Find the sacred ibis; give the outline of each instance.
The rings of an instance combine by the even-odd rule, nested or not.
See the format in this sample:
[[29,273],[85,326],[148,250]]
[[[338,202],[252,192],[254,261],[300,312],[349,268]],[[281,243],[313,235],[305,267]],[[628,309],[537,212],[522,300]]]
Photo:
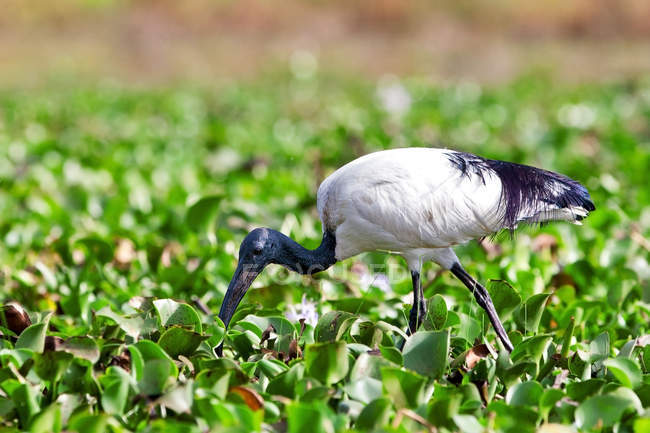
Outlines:
[[282,233],[269,228],[255,228],[245,238],[240,246],[238,265],[224,297],[219,316],[227,327],[238,305],[255,278],[269,264],[278,264],[301,274],[312,274],[325,270],[337,262],[364,252],[379,250],[399,254],[405,259],[412,276],[414,298],[409,320],[409,332],[415,332],[426,314],[420,279],[421,264],[428,259],[452,272],[474,295],[477,302],[486,312],[498,336],[507,350],[512,351],[513,347],[500,321],[487,290],[465,271],[452,248],[469,240],[482,238],[504,229],[514,230],[519,223],[538,223],[561,220],[577,223],[595,209],[588,192],[580,183],[563,175],[530,166],[484,158],[472,154],[445,149],[423,148],[404,148],[376,152],[361,157],[341,167],[321,183],[317,195],[317,208],[322,224],[323,236],[321,245],[313,250],[306,249]]

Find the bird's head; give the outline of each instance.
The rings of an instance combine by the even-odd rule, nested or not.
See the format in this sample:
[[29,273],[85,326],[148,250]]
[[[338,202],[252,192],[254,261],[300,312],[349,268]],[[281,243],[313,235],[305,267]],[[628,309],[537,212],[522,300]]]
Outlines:
[[264,228],[257,228],[250,232],[243,241],[240,247],[238,265],[226,292],[220,311],[219,316],[227,327],[238,305],[254,280],[257,276],[268,264],[273,262],[277,246],[277,241],[273,238],[274,231]]

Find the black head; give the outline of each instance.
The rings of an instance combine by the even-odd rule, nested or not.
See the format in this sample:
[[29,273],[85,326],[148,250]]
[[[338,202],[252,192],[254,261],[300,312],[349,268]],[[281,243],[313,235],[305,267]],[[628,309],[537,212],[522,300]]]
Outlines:
[[[266,228],[259,228],[250,232],[245,238],[240,247],[238,265],[227,290],[220,311],[219,316],[227,327],[241,300],[258,274],[270,263],[282,265],[292,271],[304,274],[314,274],[330,267],[336,262],[335,253],[336,241],[334,235],[330,232],[325,232],[320,246],[314,250],[307,250],[288,237],[277,231]],[[222,350],[218,347],[217,354]]]
[[240,246],[239,253],[239,265],[243,264],[251,266],[262,264],[265,266],[273,261],[275,256],[276,244],[274,237],[275,231],[264,228],[256,228],[245,237]]
[[254,280],[257,276],[268,264],[273,262],[274,260],[277,243],[273,235],[274,231],[264,228],[257,228],[250,232],[243,241],[240,247],[238,265],[227,290],[220,311],[219,316],[227,327],[238,305]]

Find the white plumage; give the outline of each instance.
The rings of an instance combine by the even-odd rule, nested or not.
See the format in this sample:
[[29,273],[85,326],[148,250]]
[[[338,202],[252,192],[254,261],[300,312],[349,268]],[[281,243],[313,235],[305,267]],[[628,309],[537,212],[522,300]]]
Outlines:
[[[323,181],[318,190],[318,210],[324,229],[332,231],[336,236],[336,259],[342,260],[365,251],[383,250],[400,254],[405,258],[411,270],[418,270],[422,261],[431,260],[449,270],[458,259],[450,247],[487,236],[507,227],[504,223],[505,207],[502,182],[496,171],[487,169],[482,171],[462,170],[453,161],[453,157],[463,157],[467,154],[445,149],[419,148],[403,148],[371,153],[344,165]],[[555,203],[540,203],[530,200],[531,205],[520,207],[517,221],[534,222],[562,219],[572,221],[587,214],[587,209],[577,206],[561,209]],[[567,188],[559,182],[551,182],[547,188],[557,196]]]

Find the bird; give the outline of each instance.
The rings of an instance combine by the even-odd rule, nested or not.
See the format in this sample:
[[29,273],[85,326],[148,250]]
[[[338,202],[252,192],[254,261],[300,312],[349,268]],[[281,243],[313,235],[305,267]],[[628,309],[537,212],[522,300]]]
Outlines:
[[[464,269],[452,248],[472,240],[485,238],[505,230],[513,231],[521,224],[542,224],[552,221],[567,221],[578,225],[595,207],[587,190],[582,184],[564,175],[543,169],[511,162],[490,159],[460,151],[438,148],[409,147],[374,152],[355,159],[335,171],[322,182],[317,191],[317,209],[322,225],[322,241],[317,248],[310,251],[279,231],[268,228],[256,228],[249,232],[240,245],[238,263],[221,305],[219,317],[227,328],[238,305],[256,277],[268,264],[277,264],[300,274],[309,275],[324,271],[336,263],[364,252],[381,251],[400,255],[406,261],[413,283],[413,304],[409,314],[407,334],[411,335],[416,332],[426,314],[420,271],[424,261],[432,261],[455,276],[471,291],[479,306],[485,310],[498,338],[509,353],[513,346],[498,316],[488,291]],[[222,354],[222,345],[216,351]]]

